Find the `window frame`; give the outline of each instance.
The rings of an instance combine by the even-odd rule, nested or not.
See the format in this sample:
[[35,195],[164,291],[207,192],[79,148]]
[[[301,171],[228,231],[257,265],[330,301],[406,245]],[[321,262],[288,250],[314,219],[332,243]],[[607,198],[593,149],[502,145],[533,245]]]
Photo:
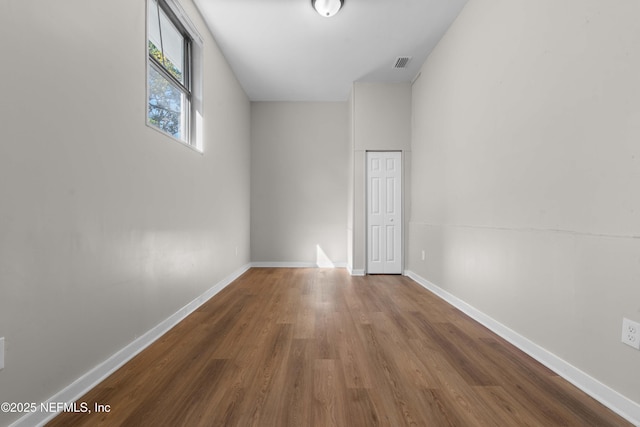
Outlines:
[[[180,143],[201,153],[203,152],[202,139],[202,50],[203,44],[202,39],[190,19],[176,0],[156,0],[157,6],[153,0],[147,0],[146,16],[145,49],[146,53],[145,82],[146,88],[145,111],[145,122],[146,126]],[[185,100],[184,104],[185,112],[181,111],[185,120],[184,131],[184,138],[179,138],[151,123],[149,117],[150,86],[149,82],[151,69],[160,74],[173,87],[181,93]],[[183,37],[184,56],[182,65],[183,69],[184,84],[169,72],[165,65],[152,56],[149,49],[150,31],[149,12],[152,7],[158,7],[164,12],[169,20]]]

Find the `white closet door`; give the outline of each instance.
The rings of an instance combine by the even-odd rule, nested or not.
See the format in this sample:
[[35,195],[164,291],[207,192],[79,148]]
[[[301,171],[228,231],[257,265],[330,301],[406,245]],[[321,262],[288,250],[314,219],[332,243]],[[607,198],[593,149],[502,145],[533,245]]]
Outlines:
[[367,273],[372,274],[402,274],[402,165],[400,152],[367,152]]

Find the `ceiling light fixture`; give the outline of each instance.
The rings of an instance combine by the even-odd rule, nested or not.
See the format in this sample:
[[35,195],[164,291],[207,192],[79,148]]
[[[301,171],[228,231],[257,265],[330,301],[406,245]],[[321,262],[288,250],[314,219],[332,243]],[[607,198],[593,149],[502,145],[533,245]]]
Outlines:
[[322,16],[325,17],[330,17],[336,14],[341,8],[345,0],[311,0],[313,8]]

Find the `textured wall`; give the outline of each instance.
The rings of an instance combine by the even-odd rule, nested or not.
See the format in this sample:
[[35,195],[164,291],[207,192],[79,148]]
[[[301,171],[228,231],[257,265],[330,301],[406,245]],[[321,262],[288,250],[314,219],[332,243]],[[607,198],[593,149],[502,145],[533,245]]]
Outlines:
[[634,373],[640,359],[640,353],[620,343],[622,316],[640,321],[640,206],[637,184],[640,180],[640,50],[639,1],[608,2],[600,0],[543,1],[471,0],[422,68],[422,76],[413,84],[412,111],[413,186],[408,268],[441,287],[631,399],[640,402],[640,377]]
[[409,83],[385,83],[355,82],[352,96],[353,108],[353,185],[353,218],[352,269],[360,274],[365,272],[367,259],[366,236],[366,150],[383,150],[403,151],[403,185],[405,193],[404,202],[405,218],[410,204],[409,200],[411,152],[411,87]]
[[[0,401],[41,403],[249,261],[250,104],[191,3],[182,2],[204,39],[204,155],[190,149],[146,126],[145,2],[122,0],[99,2],[67,0],[55,1],[0,1],[1,102],[0,108],[0,335],[6,338],[5,370],[0,371]],[[12,421],[18,415],[0,413],[0,426]]]
[[347,260],[345,235],[347,228],[348,138],[348,111],[346,102],[253,102],[251,109],[251,169],[251,259],[255,262],[276,262],[316,264],[318,260],[318,248],[335,264],[345,265]]

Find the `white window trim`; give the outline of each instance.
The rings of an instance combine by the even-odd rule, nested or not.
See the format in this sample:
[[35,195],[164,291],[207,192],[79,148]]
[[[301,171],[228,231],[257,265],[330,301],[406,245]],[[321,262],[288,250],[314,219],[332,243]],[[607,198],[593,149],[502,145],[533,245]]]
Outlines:
[[177,0],[164,0],[171,11],[178,19],[184,27],[192,41],[191,46],[191,84],[190,141],[186,142],[167,133],[149,123],[147,112],[149,97],[148,77],[149,75],[149,50],[148,46],[149,30],[149,25],[148,18],[151,5],[151,0],[146,0],[145,33],[145,50],[146,54],[145,59],[145,110],[144,120],[147,127],[201,154],[204,152],[203,139],[203,104],[202,100],[203,86],[203,40],[192,21]]

